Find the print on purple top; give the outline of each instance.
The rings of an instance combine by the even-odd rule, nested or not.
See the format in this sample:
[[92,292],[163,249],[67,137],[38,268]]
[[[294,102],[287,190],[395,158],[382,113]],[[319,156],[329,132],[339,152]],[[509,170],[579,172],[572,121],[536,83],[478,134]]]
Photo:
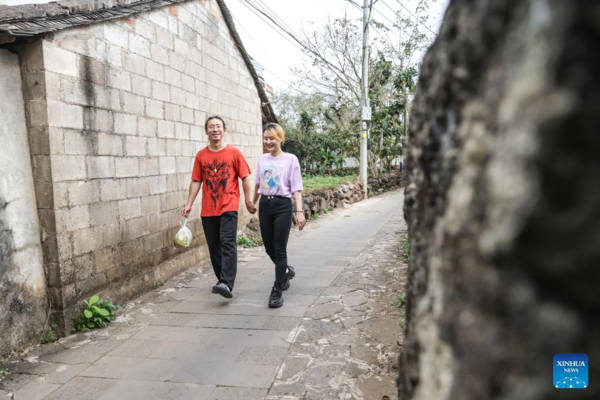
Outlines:
[[302,179],[300,171],[300,166],[297,157],[292,154],[286,153],[275,158],[268,153],[262,155],[259,159],[255,183],[259,186],[258,192],[262,195],[273,195],[291,198],[295,192],[303,190]]

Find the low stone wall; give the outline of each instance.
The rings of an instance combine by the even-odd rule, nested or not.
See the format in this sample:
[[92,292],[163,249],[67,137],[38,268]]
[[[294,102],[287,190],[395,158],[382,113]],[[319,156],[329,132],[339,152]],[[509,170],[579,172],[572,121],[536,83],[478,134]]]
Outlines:
[[[364,197],[362,183],[356,180],[352,182],[345,182],[333,189],[316,189],[307,191],[303,197],[303,208],[305,216],[307,220],[318,214],[323,214],[325,210],[329,210],[337,208],[343,208],[347,205],[361,201]],[[375,196],[387,191],[396,189],[402,186],[402,174],[399,172],[394,172],[375,178],[372,177],[368,179],[368,193],[369,197]]]
[[[308,220],[327,211],[338,208],[343,208],[364,199],[362,183],[356,180],[352,182],[343,182],[337,188],[331,189],[316,189],[306,191],[303,196],[303,208],[306,220]],[[384,192],[397,189],[403,186],[402,172],[394,172],[382,175],[376,178],[368,178],[368,193],[369,197],[375,196]],[[260,231],[258,218],[254,217],[249,222],[245,233],[251,236],[259,233]]]

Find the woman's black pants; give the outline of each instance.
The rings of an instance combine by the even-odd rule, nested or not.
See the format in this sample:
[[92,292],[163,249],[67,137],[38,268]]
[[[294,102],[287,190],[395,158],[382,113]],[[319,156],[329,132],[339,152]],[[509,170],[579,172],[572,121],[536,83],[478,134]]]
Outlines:
[[259,206],[259,217],[261,233],[266,252],[275,264],[275,269],[276,277],[275,284],[280,288],[284,286],[286,270],[288,265],[287,260],[287,245],[292,222],[292,218],[293,212],[292,203],[290,198],[275,196],[268,196],[262,195]]

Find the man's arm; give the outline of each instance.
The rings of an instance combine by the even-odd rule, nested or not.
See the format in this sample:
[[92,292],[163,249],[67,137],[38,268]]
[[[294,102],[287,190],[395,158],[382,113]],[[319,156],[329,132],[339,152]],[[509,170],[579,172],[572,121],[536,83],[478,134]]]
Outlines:
[[187,202],[181,213],[183,217],[187,217],[191,211],[194,202],[201,188],[201,182],[195,181],[190,182],[188,200]]

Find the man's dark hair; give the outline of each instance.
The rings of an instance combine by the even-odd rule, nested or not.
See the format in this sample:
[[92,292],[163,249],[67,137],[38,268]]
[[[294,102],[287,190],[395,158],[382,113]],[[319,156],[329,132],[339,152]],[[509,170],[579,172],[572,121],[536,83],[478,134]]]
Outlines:
[[226,125],[224,120],[221,116],[215,115],[208,117],[205,123],[205,131],[209,130],[208,129],[208,122],[213,119],[217,119],[221,121],[223,124],[223,128],[226,129]]

